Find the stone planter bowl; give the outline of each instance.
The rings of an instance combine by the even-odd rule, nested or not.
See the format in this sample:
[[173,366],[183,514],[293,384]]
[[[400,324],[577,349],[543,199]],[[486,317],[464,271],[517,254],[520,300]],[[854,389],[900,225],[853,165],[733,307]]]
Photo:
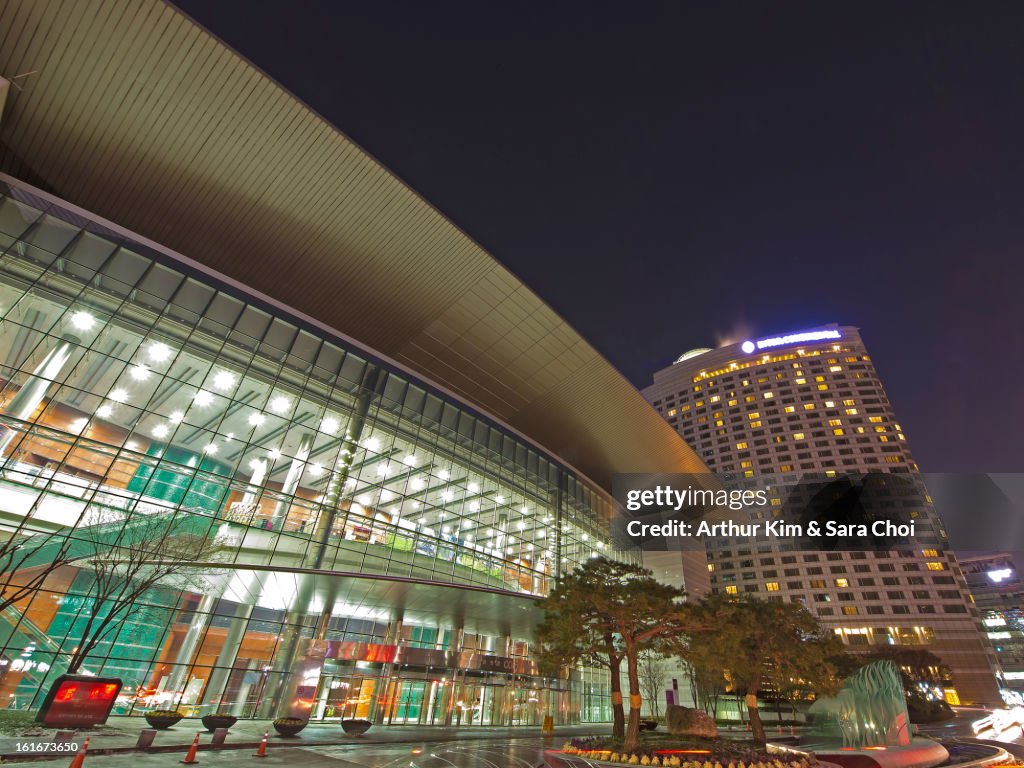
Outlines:
[[169,710],[154,710],[143,714],[147,722],[153,729],[163,730],[171,728],[183,719],[184,715],[180,712]]
[[273,722],[273,726],[279,735],[283,737],[294,737],[307,726],[309,721],[292,718],[281,718]]
[[237,723],[238,718],[232,715],[226,714],[210,714],[202,717],[201,721],[208,732],[213,732],[218,728],[230,728]]
[[372,724],[369,720],[361,719],[343,719],[341,723],[344,733],[350,736],[360,736],[370,729]]

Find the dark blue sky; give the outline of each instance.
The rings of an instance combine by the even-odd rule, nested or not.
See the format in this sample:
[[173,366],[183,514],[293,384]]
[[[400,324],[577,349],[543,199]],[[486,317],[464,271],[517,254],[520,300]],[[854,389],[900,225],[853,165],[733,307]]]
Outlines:
[[1024,471],[1019,430],[1024,427],[1024,314],[1021,308],[1024,248],[1024,3],[560,2],[289,2],[182,0],[181,7],[380,159],[528,283],[638,386],[685,349],[712,344],[740,327],[758,335],[836,321],[860,326],[922,468],[927,471]]

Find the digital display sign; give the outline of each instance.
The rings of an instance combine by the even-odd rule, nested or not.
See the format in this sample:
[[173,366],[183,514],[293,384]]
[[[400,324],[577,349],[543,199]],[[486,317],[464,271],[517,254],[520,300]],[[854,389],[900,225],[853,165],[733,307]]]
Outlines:
[[52,686],[37,715],[37,721],[49,727],[85,727],[105,723],[121,689],[123,683],[119,678],[99,677],[66,674],[59,677]]
[[776,337],[772,337],[754,341],[747,340],[741,345],[741,349],[748,354],[761,350],[786,345],[837,339],[841,338],[841,332],[835,329],[827,329],[794,333]]

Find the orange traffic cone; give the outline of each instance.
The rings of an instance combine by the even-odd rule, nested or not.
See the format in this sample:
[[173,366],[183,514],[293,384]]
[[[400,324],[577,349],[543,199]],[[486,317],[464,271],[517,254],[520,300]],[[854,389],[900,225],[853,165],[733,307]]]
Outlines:
[[182,764],[191,765],[196,764],[199,762],[196,757],[200,736],[200,732],[197,732],[195,737],[184,760],[180,761]]
[[68,768],[82,768],[84,760],[89,744],[90,737],[87,737],[84,742],[79,752],[75,755]]
[[266,730],[264,736],[258,748],[258,750],[253,756],[260,758],[266,757],[267,744],[269,732]]

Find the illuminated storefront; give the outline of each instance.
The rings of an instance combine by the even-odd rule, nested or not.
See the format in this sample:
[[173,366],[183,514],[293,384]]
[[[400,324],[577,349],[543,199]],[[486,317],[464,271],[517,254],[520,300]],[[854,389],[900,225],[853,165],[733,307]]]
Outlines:
[[[73,561],[50,572],[41,589],[0,613],[0,698],[10,707],[35,708],[86,638],[97,641],[78,671],[124,679],[115,713],[167,706],[195,715],[224,710],[246,718],[296,712],[315,718],[368,717],[380,723],[504,725],[608,719],[604,676],[584,670],[553,680],[539,675],[529,647],[537,617],[534,599],[547,593],[558,574],[609,550],[610,499],[604,492],[517,435],[372,355],[265,305],[180,261],[13,181],[0,186],[0,241],[4,278],[0,291],[0,514],[4,527],[30,552],[7,582],[29,579],[72,542]],[[130,561],[129,549],[156,518],[174,521],[170,540],[195,542],[196,561],[149,588],[99,637],[87,620],[112,608],[97,598],[97,562]],[[168,554],[153,544],[154,563]]]

